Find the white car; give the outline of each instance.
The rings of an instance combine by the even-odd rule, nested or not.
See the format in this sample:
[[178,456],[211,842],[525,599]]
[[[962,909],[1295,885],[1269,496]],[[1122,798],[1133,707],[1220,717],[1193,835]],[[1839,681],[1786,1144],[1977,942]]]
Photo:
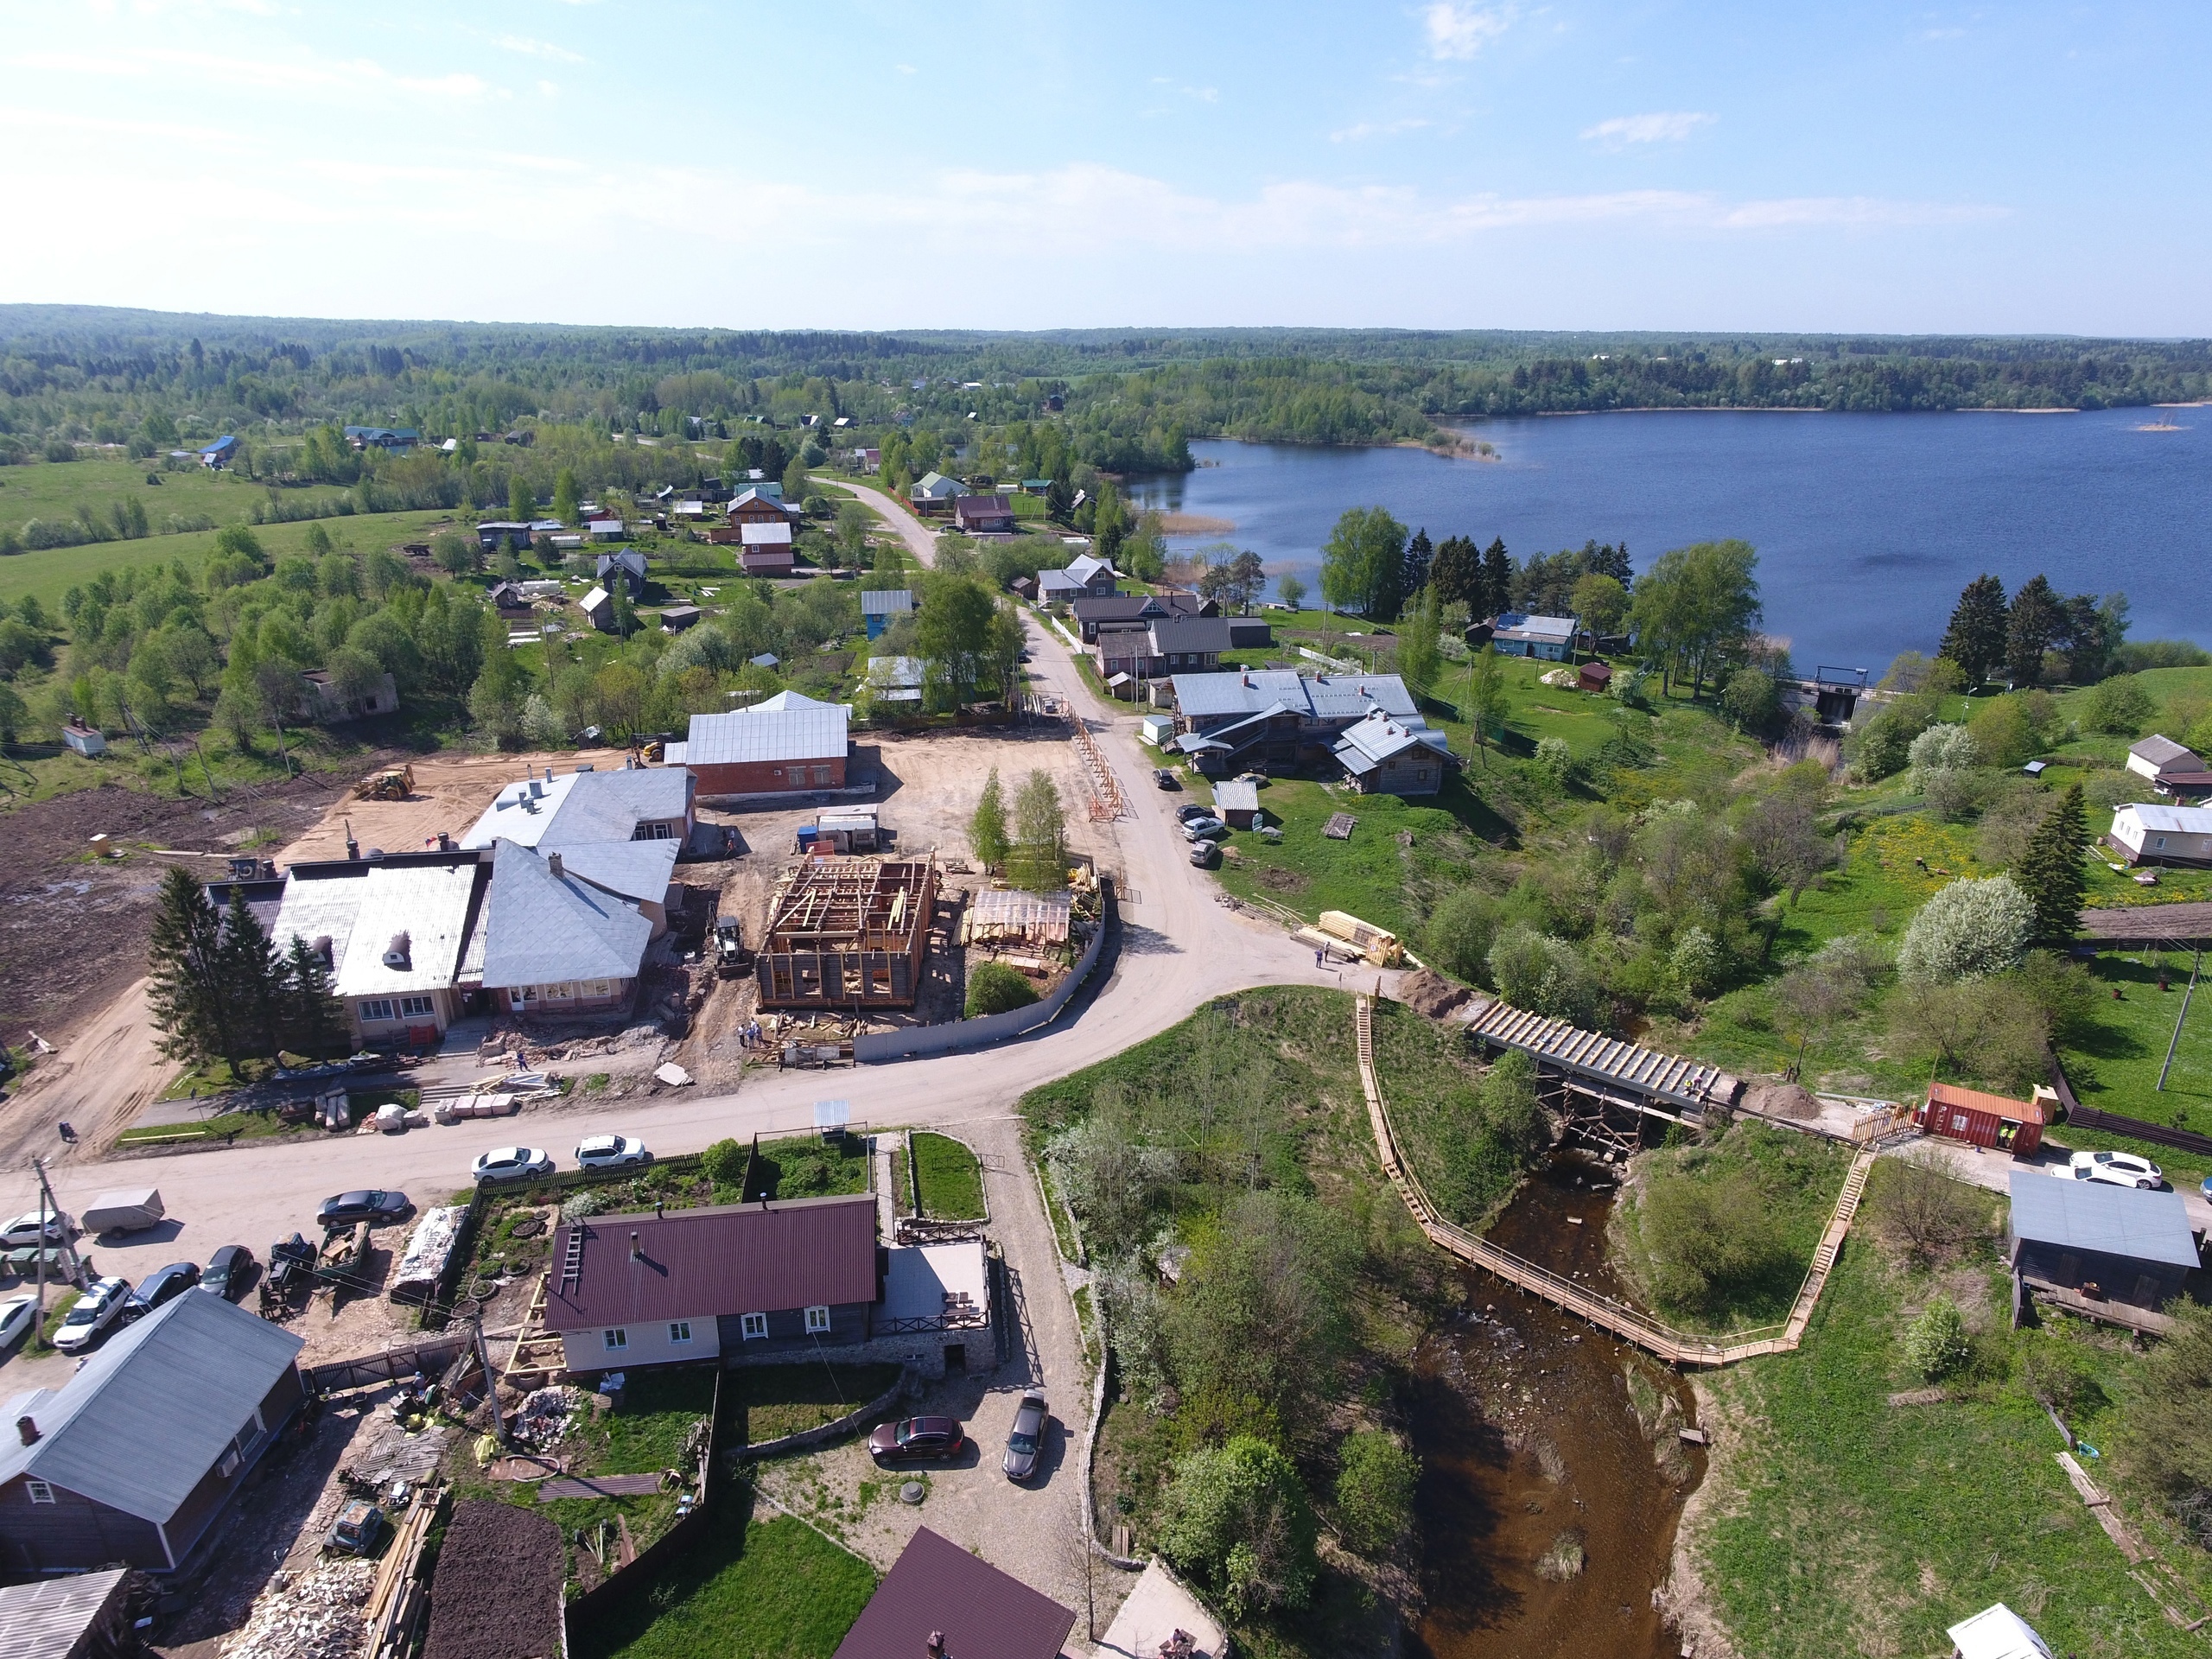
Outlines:
[[575,1154],[579,1168],[599,1169],[650,1164],[653,1156],[640,1140],[617,1135],[607,1135],[588,1138],[575,1147]]
[[36,1319],[37,1297],[28,1294],[16,1296],[0,1303],[0,1349],[4,1349],[30,1331]]
[[117,1277],[99,1280],[73,1303],[54,1338],[55,1348],[69,1352],[81,1351],[120,1316],[132,1290],[129,1281]]
[[2154,1190],[2162,1186],[2164,1179],[2160,1167],[2144,1158],[2123,1152],[2101,1151],[2075,1151],[2069,1160],[2069,1170],[2073,1179]]
[[491,1150],[480,1155],[473,1164],[473,1177],[479,1184],[535,1179],[552,1173],[556,1166],[550,1154],[543,1150],[524,1147],[511,1147]]
[[[0,1249],[11,1249],[34,1246],[41,1241],[41,1220],[38,1212],[30,1212],[10,1220],[0,1230]],[[44,1218],[44,1238],[48,1244],[65,1244],[73,1233],[73,1221],[67,1214],[49,1211]]]

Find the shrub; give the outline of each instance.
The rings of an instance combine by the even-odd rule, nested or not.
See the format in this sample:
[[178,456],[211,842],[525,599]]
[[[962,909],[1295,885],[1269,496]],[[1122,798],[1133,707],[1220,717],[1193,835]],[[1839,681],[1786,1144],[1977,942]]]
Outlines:
[[1413,1503],[1419,1471],[1418,1459],[1394,1435],[1380,1431],[1360,1431],[1349,1435],[1343,1443],[1336,1492],[1338,1527],[1347,1541],[1363,1554],[1380,1559],[1394,1549],[1410,1531],[1413,1522]]
[[1713,934],[1702,926],[1691,926],[1680,936],[1669,957],[1669,967],[1676,982],[1694,996],[1706,996],[1717,986],[1726,968],[1726,957]]
[[986,962],[969,973],[964,1016],[973,1018],[999,1014],[1033,1004],[1040,1000],[1034,986],[1026,975],[1002,963]]
[[1952,882],[1932,897],[1910,922],[1898,954],[1898,970],[1903,978],[1920,984],[1937,984],[2003,973],[2020,964],[2037,920],[2031,899],[2010,876],[1962,880]]
[[1983,798],[1980,776],[1975,772],[1955,769],[1941,769],[1920,774],[1917,779],[1929,809],[1945,820],[1957,822],[1971,817]]
[[1538,769],[1555,787],[1565,789],[1574,782],[1578,774],[1578,766],[1571,748],[1565,740],[1555,736],[1548,736],[1540,740],[1535,747],[1535,760]]
[[1910,763],[1916,773],[1967,769],[1980,764],[1980,753],[1966,726],[1945,722],[1930,727],[1913,740],[1908,750]]
[[2156,713],[2156,703],[2133,674],[2120,674],[2099,683],[2092,690],[2087,701],[2086,723],[2093,731],[2134,738]]
[[78,459],[77,450],[71,443],[59,439],[48,442],[43,448],[43,458],[49,462],[71,462]]
[[2017,768],[2052,744],[2063,728],[2056,701],[2046,692],[2033,690],[2010,694],[1993,700],[1974,714],[1967,728],[1985,763],[2002,768]]
[[1970,1354],[1970,1344],[1961,1312],[1947,1298],[1939,1296],[1929,1303],[1918,1319],[1907,1327],[1902,1341],[1906,1361],[1916,1374],[1930,1382],[1939,1381],[1962,1370]]
[[1594,1022],[1598,993],[1580,956],[1570,943],[1517,926],[1498,936],[1488,957],[1491,982],[1501,997],[1514,1006],[1580,1026]]
[[715,1186],[741,1187],[745,1175],[749,1154],[748,1147],[733,1139],[726,1138],[710,1145],[702,1154],[702,1166]]
[[1431,960],[1446,972],[1470,983],[1489,983],[1488,956],[1497,935],[1498,906],[1493,898],[1478,887],[1459,887],[1448,893],[1430,917],[1424,938]]
[[2171,1305],[2175,1326],[2144,1360],[2123,1411],[2121,1444],[2122,1459],[2133,1471],[2164,1493],[2200,1541],[2212,1542],[2212,1311],[2183,1300]]
[[1721,707],[1738,730],[1759,734],[1772,726],[1780,713],[1779,697],[1774,678],[1761,669],[1747,665],[1736,670],[1729,677],[1720,697]]
[[1193,1452],[1180,1461],[1164,1496],[1160,1539],[1162,1551],[1175,1565],[1217,1591],[1231,1617],[1239,1619],[1306,1604],[1315,1570],[1315,1526],[1308,1498],[1294,1465],[1278,1448],[1249,1434],[1234,1436],[1224,1446]]
[[1878,1161],[1868,1184],[1868,1208],[1878,1229],[1903,1252],[1924,1267],[1956,1257],[1981,1230],[1981,1217],[1967,1190],[1924,1153]]
[[1718,1306],[1733,1290],[1751,1287],[1779,1271],[1788,1262],[1787,1247],[1778,1232],[1770,1204],[1749,1170],[1737,1169],[1715,1176],[1696,1174],[1671,1163],[1656,1163],[1649,1173],[1637,1207],[1637,1219],[1649,1264],[1650,1289],[1659,1300],[1676,1307],[1703,1310]]

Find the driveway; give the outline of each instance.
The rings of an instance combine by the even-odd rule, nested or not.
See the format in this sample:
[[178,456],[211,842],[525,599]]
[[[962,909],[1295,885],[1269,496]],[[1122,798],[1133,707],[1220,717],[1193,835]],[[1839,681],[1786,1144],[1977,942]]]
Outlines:
[[[1928,1155],[1958,1179],[1999,1192],[2009,1192],[2011,1174],[2017,1170],[2030,1170],[2048,1177],[2068,1179],[2065,1173],[2073,1148],[2047,1140],[2033,1157],[2018,1160],[2005,1153],[1929,1135],[1906,1142],[1891,1154]],[[2193,1184],[2174,1188],[2180,1192],[2191,1229],[2201,1233],[2212,1233],[2212,1205]]]

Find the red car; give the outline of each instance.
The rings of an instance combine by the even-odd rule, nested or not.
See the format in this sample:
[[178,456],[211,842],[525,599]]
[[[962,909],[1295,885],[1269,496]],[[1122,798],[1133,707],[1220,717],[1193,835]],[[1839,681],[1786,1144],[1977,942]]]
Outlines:
[[958,1454],[967,1444],[959,1421],[946,1416],[922,1416],[882,1423],[871,1433],[868,1447],[871,1457],[880,1465],[895,1462],[948,1459]]

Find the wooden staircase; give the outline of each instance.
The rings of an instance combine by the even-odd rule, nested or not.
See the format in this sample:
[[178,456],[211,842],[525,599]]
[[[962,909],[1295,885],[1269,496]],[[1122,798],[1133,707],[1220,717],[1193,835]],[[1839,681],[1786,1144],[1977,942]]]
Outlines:
[[1615,1301],[1508,1252],[1440,1216],[1402,1157],[1374,1068],[1372,997],[1357,996],[1355,1015],[1360,1075],[1377,1152],[1384,1173],[1424,1233],[1439,1247],[1675,1365],[1717,1366],[1797,1349],[1854,1216],[1877,1153],[1872,1147],[1857,1154],[1789,1319],[1781,1325],[1721,1337],[1679,1332],[1639,1310]]

